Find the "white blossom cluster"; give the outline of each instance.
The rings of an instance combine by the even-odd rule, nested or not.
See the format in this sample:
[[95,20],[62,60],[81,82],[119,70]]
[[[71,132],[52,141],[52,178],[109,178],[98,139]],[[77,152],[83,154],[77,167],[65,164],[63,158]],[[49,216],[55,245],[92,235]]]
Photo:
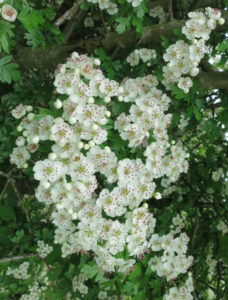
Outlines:
[[47,255],[51,253],[53,249],[53,247],[48,245],[49,244],[45,244],[44,241],[40,240],[37,242],[38,248],[36,250],[38,253],[40,257],[44,259]]
[[218,226],[217,224],[217,229],[222,232],[223,235],[228,233],[228,228],[224,221],[220,219]]
[[[86,0],[89,2],[94,4],[98,4],[100,9],[102,10],[106,10],[109,15],[114,15],[118,13],[118,8],[117,4],[112,2],[108,0]],[[132,7],[137,7],[144,1],[142,0],[127,0],[128,3],[131,3]]]
[[[113,15],[117,14],[118,10],[117,4],[112,2],[108,0],[86,0],[89,2],[94,4],[98,4],[100,9],[103,10],[105,9],[109,15]],[[133,0],[136,1],[140,1],[141,3],[141,0]]]
[[[36,198],[47,206],[52,208],[51,221],[56,225],[55,236],[55,243],[62,244],[62,256],[66,256],[78,252],[92,251],[95,255],[95,260],[101,269],[109,272],[118,271],[126,274],[135,263],[135,258],[152,249],[154,245],[153,237],[156,221],[153,214],[149,212],[147,203],[141,204],[154,196],[159,200],[160,194],[155,192],[155,179],[165,176],[171,181],[175,181],[181,172],[186,172],[188,167],[187,155],[180,145],[169,145],[167,130],[171,120],[171,114],[165,115],[170,99],[155,87],[157,83],[157,78],[151,75],[140,78],[126,80],[120,87],[116,81],[105,78],[98,66],[100,61],[86,56],[73,53],[65,64],[59,66],[55,76],[55,85],[57,92],[66,96],[63,102],[58,99],[55,103],[56,108],[63,108],[62,117],[55,118],[50,115],[38,118],[30,112],[26,116],[27,108],[18,107],[12,112],[16,117],[24,116],[20,123],[19,128],[23,133],[16,142],[18,147],[14,149],[11,158],[11,163],[16,163],[18,167],[25,167],[25,162],[33,147],[27,145],[35,145],[36,150],[40,142],[49,140],[53,142],[48,158],[36,162],[33,168],[35,179],[41,181],[36,191]],[[107,141],[107,131],[102,126],[108,123],[110,113],[105,106],[117,95],[120,101],[132,102],[129,115],[122,114],[115,120],[115,129],[119,131],[122,139],[129,140],[129,147],[135,147],[144,143],[147,147],[145,151],[146,163],[139,159],[132,159],[126,158],[118,161],[117,157],[108,146],[104,147],[102,143]],[[185,248],[187,241],[187,236],[181,233],[180,242],[171,232],[167,239],[172,237],[175,243]],[[100,187],[97,178],[99,172],[109,184],[113,184],[112,188]],[[118,253],[123,252],[127,248],[130,258],[126,260],[115,257]],[[149,130],[153,130],[156,141],[148,144]],[[185,271],[188,263],[184,263]]]
[[172,300],[176,299],[181,300],[192,300],[193,298],[192,294],[191,294],[194,289],[192,276],[190,272],[189,271],[189,276],[185,283],[185,284],[180,287],[173,287],[164,295],[163,300]]
[[88,292],[88,288],[86,284],[85,286],[85,281],[89,279],[83,274],[79,274],[79,275],[74,277],[72,280],[72,287],[74,292],[78,291],[79,292],[83,295],[86,295]]
[[208,48],[205,42],[209,39],[211,31],[216,28],[216,24],[223,24],[224,20],[221,16],[220,10],[209,7],[205,9],[205,13],[201,12],[190,12],[187,16],[190,18],[182,29],[182,33],[190,40],[190,44],[183,41],[184,40],[179,40],[174,44],[170,45],[166,50],[166,52],[163,57],[167,65],[163,67],[163,76],[164,78],[162,82],[168,90],[173,83],[178,83],[178,87],[186,93],[188,93],[193,83],[190,77],[186,77],[187,73],[194,77],[198,75],[199,71],[199,64],[202,59],[207,52],[208,54]]
[[164,24],[166,21],[167,16],[164,10],[161,6],[157,6],[149,10],[149,16],[153,17],[154,18],[158,18],[159,20],[159,24]]
[[[149,264],[152,270],[156,272],[160,277],[165,276],[168,281],[176,279],[179,274],[187,272],[188,268],[192,265],[193,261],[193,256],[186,256],[187,249],[187,245],[189,241],[189,237],[184,233],[179,232],[184,228],[183,217],[182,218],[178,215],[178,216],[173,218],[173,226],[170,227],[174,229],[170,230],[169,234],[161,236],[157,234],[153,234],[150,239],[151,247],[152,251],[160,253],[160,251],[164,251],[161,256],[155,256],[150,259]],[[178,232],[181,235],[177,236]]]
[[[156,77],[152,75],[147,76],[134,79],[126,79],[122,85],[123,89],[123,94],[119,97],[119,101],[132,102],[132,104],[129,111],[130,115],[123,113],[118,116],[115,122],[115,129],[119,131],[121,138],[129,141],[128,147],[136,147],[140,145],[146,144],[147,146],[144,154],[146,158],[146,166],[151,178],[158,178],[165,175],[170,178],[171,181],[176,181],[181,172],[186,172],[188,168],[188,163],[186,159],[188,155],[183,149],[181,144],[170,146],[167,130],[171,122],[172,116],[171,114],[164,114],[168,109],[170,101],[170,98],[160,90],[156,88],[158,82]],[[151,130],[156,141],[149,144],[147,142],[150,135]]]
[[22,279],[24,280],[30,277],[29,273],[28,275],[29,262],[23,262],[18,268],[14,269],[13,269],[9,267],[8,268],[6,274],[7,275],[14,275],[12,276],[16,279]]
[[156,51],[154,49],[142,48],[140,49],[136,49],[128,56],[126,60],[130,65],[131,66],[135,66],[139,64],[140,62],[140,60],[141,58],[144,63],[156,58],[157,56]]
[[[17,12],[12,6],[8,4],[4,4],[0,9],[1,17],[5,20],[10,22],[14,22],[15,21],[17,16]],[[4,0],[0,0],[0,4],[6,1],[4,1]]]
[[218,170],[212,172],[212,177],[213,181],[219,181],[221,177],[222,177],[224,172],[222,168],[218,168]]
[[27,294],[23,294],[20,298],[20,300],[40,300],[44,291],[47,289],[47,286],[43,285],[41,286],[37,280],[31,285],[30,285],[28,289],[29,293]]

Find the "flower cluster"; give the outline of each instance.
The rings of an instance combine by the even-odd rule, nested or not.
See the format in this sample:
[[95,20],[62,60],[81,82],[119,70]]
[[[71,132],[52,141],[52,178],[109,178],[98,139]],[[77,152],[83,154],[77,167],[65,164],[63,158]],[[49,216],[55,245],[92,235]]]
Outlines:
[[141,49],[137,49],[132,52],[127,58],[126,60],[131,66],[135,66],[139,64],[141,58],[144,63],[156,58],[157,55],[155,50],[154,49],[142,48]]
[[[18,167],[25,167],[25,161],[34,151],[32,145],[37,150],[40,141],[51,141],[51,153],[45,158],[36,162],[33,168],[34,178],[40,182],[36,192],[36,198],[51,209],[51,219],[56,228],[54,242],[62,244],[62,253],[64,257],[74,253],[92,251],[95,255],[95,260],[100,268],[108,272],[118,271],[126,274],[136,263],[135,257],[139,257],[147,251],[157,251],[154,245],[156,219],[148,209],[147,203],[142,204],[153,197],[160,198],[160,194],[156,192],[156,179],[165,176],[171,181],[177,180],[180,173],[188,169],[187,155],[180,144],[170,146],[167,129],[171,121],[171,114],[164,114],[168,109],[170,98],[155,87],[159,84],[156,77],[152,75],[134,79],[128,79],[120,85],[115,81],[105,78],[101,70],[97,67],[101,61],[74,52],[69,58],[66,64],[58,66],[55,76],[54,84],[63,101],[57,99],[55,103],[56,108],[63,109],[61,117],[54,118],[52,115],[36,116],[21,106],[13,111],[13,115],[23,117],[18,128],[23,132],[16,142],[18,147],[14,149],[11,158],[11,163],[16,163]],[[115,129],[119,131],[121,138],[129,141],[129,147],[145,147],[145,163],[141,158],[133,159],[126,158],[119,160],[114,152],[102,143],[107,141],[108,132],[102,125],[106,125],[111,114],[107,109],[112,97],[118,97],[119,101],[132,102],[128,114],[122,113],[117,118],[114,124]],[[166,240],[173,244],[173,257],[180,268],[172,276],[186,271],[190,264],[191,259],[184,256],[188,239],[184,233],[178,239],[172,231],[161,244],[166,244]],[[130,253],[128,259],[119,258],[118,254],[126,250]],[[103,176],[104,181],[102,186],[98,180],[99,176]],[[153,132],[154,143],[147,140]]]
[[14,269],[13,269],[9,267],[8,268],[6,274],[7,275],[14,275],[12,276],[16,279],[22,279],[24,280],[30,277],[30,275],[28,273],[29,263],[27,262],[23,262],[18,268]]
[[226,224],[225,224],[223,220],[220,220],[218,226],[217,224],[217,229],[222,232],[223,235],[228,233],[228,228]]
[[37,243],[38,246],[37,250],[36,250],[41,258],[45,258],[48,254],[52,252],[53,248],[54,247],[47,245],[49,244],[45,244],[44,241],[40,240]]
[[[156,88],[158,82],[156,77],[152,75],[147,76],[134,79],[127,79],[123,84],[123,95],[118,97],[120,101],[131,102],[130,115],[123,113],[118,116],[115,122],[115,129],[119,131],[121,138],[129,141],[128,147],[147,146],[144,155],[147,157],[146,162],[146,167],[149,173],[150,178],[158,178],[165,175],[170,178],[171,181],[176,181],[180,173],[188,171],[188,163],[186,159],[188,156],[181,146],[181,144],[170,146],[167,130],[171,122],[172,116],[171,114],[165,114],[169,106],[170,98],[160,90]],[[154,142],[148,144],[148,138],[150,138],[151,134],[153,134]]]
[[219,168],[219,169],[213,172],[212,173],[212,177],[213,181],[219,181],[221,177],[222,177],[224,172],[222,168]]
[[167,18],[166,14],[164,10],[161,6],[157,6],[149,10],[149,15],[154,18],[158,18],[159,20],[159,24],[164,24],[166,22],[166,18]]
[[[8,4],[4,4],[0,9],[1,15],[3,19],[10,22],[14,22],[15,21],[17,16],[17,12],[12,6]],[[1,3],[4,1],[2,0],[0,2]]]
[[186,280],[185,284],[180,287],[173,287],[170,289],[169,289],[168,293],[165,294],[163,298],[165,300],[172,300],[176,299],[183,300],[191,300],[193,299],[193,295],[192,297],[191,293],[194,289],[192,276],[190,272],[189,276],[190,275],[188,279]]
[[163,57],[167,65],[163,67],[163,79],[162,83],[169,89],[173,83],[178,83],[178,87],[186,93],[188,93],[193,83],[190,77],[185,75],[189,74],[194,77],[198,75],[199,71],[199,64],[202,59],[207,52],[208,54],[208,48],[206,42],[209,38],[211,31],[216,28],[216,23],[223,24],[225,19],[221,18],[221,13],[218,9],[206,8],[205,13],[201,12],[191,12],[187,15],[190,18],[182,29],[182,33],[190,40],[190,44],[180,40],[173,44],[168,47]]
[[[103,10],[107,10],[107,13],[111,15],[113,15],[117,14],[118,10],[117,4],[112,2],[108,0],[86,0],[89,2],[94,4],[98,4],[100,9]],[[133,0],[135,1],[139,1],[139,0]],[[140,1],[141,2],[141,0]]]
[[149,260],[149,265],[151,266],[152,270],[156,272],[160,277],[165,276],[168,281],[176,279],[179,274],[187,272],[188,268],[192,265],[193,261],[193,256],[186,256],[187,249],[187,245],[189,241],[189,237],[184,233],[181,233],[178,237],[177,235],[184,227],[183,218],[179,216],[173,218],[173,225],[174,229],[170,230],[169,234],[161,236],[158,236],[158,234],[153,234],[150,239],[151,247],[152,251],[158,252],[163,251],[162,256],[155,256]]
[[79,292],[83,295],[84,295],[88,293],[88,288],[85,284],[84,282],[87,280],[88,280],[85,275],[81,274],[77,275],[79,276],[75,276],[72,280],[72,284],[73,290],[74,292],[78,291]]

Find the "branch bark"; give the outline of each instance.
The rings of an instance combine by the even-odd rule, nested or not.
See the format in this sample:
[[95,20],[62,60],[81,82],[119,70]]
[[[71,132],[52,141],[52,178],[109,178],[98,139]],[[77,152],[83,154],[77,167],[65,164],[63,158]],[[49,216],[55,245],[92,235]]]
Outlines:
[[33,254],[29,254],[20,256],[15,256],[10,258],[6,258],[0,259],[0,263],[4,263],[12,261],[24,259],[34,257],[38,257],[38,254],[34,253],[31,253]]
[[[115,32],[109,32],[104,36],[95,37],[87,40],[78,40],[71,44],[51,48],[47,50],[40,49],[33,50],[29,47],[21,47],[17,49],[15,60],[22,67],[27,68],[48,69],[53,71],[59,63],[63,63],[71,51],[81,51],[91,53],[97,48],[103,48],[108,51],[114,51],[117,47],[120,49],[133,49],[137,44],[138,40],[137,40],[135,31],[129,30],[123,34],[119,34]],[[185,24],[186,20],[173,20],[165,24],[157,24],[145,27],[142,35],[140,39],[140,45],[149,45],[153,43],[161,42],[161,35],[169,39],[175,37],[173,29],[181,27]],[[201,86],[205,89],[227,89],[228,85],[228,81],[227,72],[203,72],[197,77]],[[223,16],[226,22],[223,26],[217,26],[216,31],[219,32],[225,32],[228,28],[228,11],[224,11]]]

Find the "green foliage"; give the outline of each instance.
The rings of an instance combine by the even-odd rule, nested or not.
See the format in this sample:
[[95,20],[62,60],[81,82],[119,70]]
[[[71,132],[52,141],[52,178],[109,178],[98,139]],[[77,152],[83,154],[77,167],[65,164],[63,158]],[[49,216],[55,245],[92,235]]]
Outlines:
[[8,63],[12,60],[12,56],[5,56],[0,59],[0,80],[1,82],[10,84],[12,81],[16,81],[20,79],[20,71],[16,69],[20,66],[18,64],[14,63]]
[[13,29],[15,28],[15,25],[11,24],[8,22],[1,20],[0,21],[0,53],[2,50],[8,53],[10,52],[10,41],[14,35]]

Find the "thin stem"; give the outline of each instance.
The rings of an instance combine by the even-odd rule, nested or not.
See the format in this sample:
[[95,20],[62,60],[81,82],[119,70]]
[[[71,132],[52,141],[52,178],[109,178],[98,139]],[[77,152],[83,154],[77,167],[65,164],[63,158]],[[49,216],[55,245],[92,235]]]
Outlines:
[[10,258],[6,258],[0,259],[0,263],[4,263],[12,261],[24,259],[34,257],[38,257],[38,254],[36,253],[31,253],[33,254],[29,254],[20,256],[15,256]]

